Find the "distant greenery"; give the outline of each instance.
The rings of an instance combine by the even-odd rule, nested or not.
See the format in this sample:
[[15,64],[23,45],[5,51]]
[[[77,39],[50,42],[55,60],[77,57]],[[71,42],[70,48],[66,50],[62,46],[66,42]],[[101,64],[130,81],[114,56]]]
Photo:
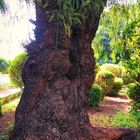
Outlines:
[[94,48],[95,54],[97,61],[99,64],[108,63],[117,63],[121,62],[121,63],[126,69],[129,76],[130,81],[140,81],[140,31],[139,33],[140,27],[140,11],[139,9],[140,1],[134,4],[118,5],[117,4],[112,6],[109,10],[105,10],[102,15],[101,18],[99,28],[96,34],[96,36],[92,44],[93,48]]
[[9,140],[9,135],[10,135],[12,131],[14,126],[13,122],[11,122],[10,124],[9,122],[8,128],[6,128],[5,132],[1,133],[0,136],[0,140]]
[[100,66],[100,70],[108,71],[113,73],[115,77],[117,77],[121,78],[124,72],[124,68],[116,64],[104,63],[106,64],[104,64]]
[[0,72],[3,73],[7,73],[8,71],[8,69],[10,65],[10,63],[6,60],[2,58],[0,58]]
[[140,83],[132,83],[127,86],[128,90],[127,88],[127,93],[128,97],[132,100],[134,104],[136,103],[140,103]]
[[23,66],[27,59],[27,53],[23,53],[19,55],[11,62],[11,64],[9,70],[9,75],[12,83],[16,86],[21,88],[22,90],[23,86],[23,83],[21,75],[22,77],[22,70]]
[[[86,23],[86,21],[90,19],[89,28],[92,28],[93,23],[95,23],[95,18],[94,13],[97,12],[99,13],[102,8],[103,10],[104,4],[104,0],[97,0],[99,1],[93,0],[70,0],[72,1],[66,0],[58,0],[56,4],[58,8],[55,10],[50,12],[49,16],[49,20],[56,20],[56,18],[59,22],[59,24],[64,26],[66,35],[68,35],[70,38],[73,28],[73,27],[77,27],[81,25],[82,23]],[[46,1],[46,8],[48,7],[48,3]],[[58,25],[58,29],[59,31],[59,27]]]

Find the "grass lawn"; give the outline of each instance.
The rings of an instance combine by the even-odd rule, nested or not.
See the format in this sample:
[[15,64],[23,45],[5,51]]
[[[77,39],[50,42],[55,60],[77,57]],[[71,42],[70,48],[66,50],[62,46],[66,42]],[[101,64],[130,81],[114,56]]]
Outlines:
[[130,113],[116,112],[117,113],[112,116],[106,116],[102,115],[101,117],[101,115],[97,117],[93,117],[91,120],[91,123],[97,126],[105,126],[116,127],[131,128],[139,128],[139,124],[136,118],[131,114]]
[[[2,107],[4,115],[3,117],[5,117],[6,113],[9,112],[14,112],[15,111],[18,104],[20,100],[20,97],[17,98],[8,103],[3,105]],[[13,128],[13,122],[10,121],[12,120],[9,120],[10,122],[8,126],[6,127],[4,128],[6,128],[4,132],[0,133],[0,140],[8,140],[9,139],[9,135],[11,132]]]
[[16,108],[19,102],[20,98],[19,96],[18,98],[17,98],[10,102],[2,106],[3,111],[4,113],[12,111],[12,112],[15,111]]

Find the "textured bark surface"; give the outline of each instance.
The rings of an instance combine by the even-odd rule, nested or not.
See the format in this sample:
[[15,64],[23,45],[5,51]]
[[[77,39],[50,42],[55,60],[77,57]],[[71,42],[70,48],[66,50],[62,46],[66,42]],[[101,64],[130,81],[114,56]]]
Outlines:
[[[97,29],[98,24],[101,12],[95,15],[95,23],[93,24],[92,31],[87,26],[88,21],[82,25],[77,29],[73,29],[73,33],[71,39],[65,35],[63,27],[60,27],[59,40],[58,44],[56,44],[57,28],[57,22],[48,22],[44,9],[41,7],[45,6],[42,3],[42,6],[36,3],[36,25],[35,34],[36,40],[28,45],[27,49],[29,56],[28,60],[25,65],[23,71],[24,92],[22,96],[21,100],[17,108],[15,118],[15,127],[10,139],[13,140],[94,140],[91,126],[89,122],[88,116],[86,111],[87,103],[87,94],[89,91],[94,80],[94,66],[95,62],[92,49],[91,48],[91,42],[94,36]],[[55,9],[56,1],[58,0],[51,0],[47,2],[49,6],[48,9],[50,10]]]

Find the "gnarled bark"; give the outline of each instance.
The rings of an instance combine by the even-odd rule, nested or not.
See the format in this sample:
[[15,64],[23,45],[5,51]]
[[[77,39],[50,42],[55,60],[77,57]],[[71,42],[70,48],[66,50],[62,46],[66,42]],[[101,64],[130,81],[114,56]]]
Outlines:
[[[15,120],[15,127],[10,139],[13,140],[93,140],[92,129],[88,117],[86,110],[87,104],[87,94],[89,91],[94,80],[94,68],[95,62],[92,49],[91,48],[91,42],[97,28],[101,12],[95,15],[95,23],[93,24],[92,31],[87,26],[88,21],[77,28],[73,28],[73,33],[71,39],[66,36],[63,27],[60,27],[59,38],[58,44],[56,44],[56,39],[57,33],[56,33],[58,22],[48,22],[47,18],[45,14],[45,10],[43,7],[44,1],[42,1],[42,5],[38,5],[36,2],[36,27],[35,32],[36,40],[28,45],[27,49],[29,56],[28,60],[25,65],[23,71],[24,92],[22,96],[19,104],[16,111]],[[48,10],[55,9],[56,1],[58,0],[49,0],[47,4],[49,5]]]

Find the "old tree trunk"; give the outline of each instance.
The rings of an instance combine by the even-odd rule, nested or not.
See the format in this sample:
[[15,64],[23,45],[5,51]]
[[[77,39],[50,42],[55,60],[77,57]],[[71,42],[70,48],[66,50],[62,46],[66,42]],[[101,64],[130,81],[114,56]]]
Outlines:
[[[48,22],[46,14],[46,9],[42,7],[44,7],[45,2],[38,3],[36,3],[36,25],[35,34],[36,40],[30,43],[27,47],[27,49],[29,56],[28,60],[25,64],[23,71],[24,92],[22,96],[19,104],[16,111],[15,120],[15,126],[12,134],[10,139],[13,140],[93,140],[92,133],[92,128],[89,122],[88,116],[86,111],[87,103],[87,94],[90,89],[94,79],[94,68],[95,62],[92,49],[91,48],[91,43],[97,29],[101,12],[102,12],[102,8],[99,13],[99,11],[94,13],[94,22],[90,25],[90,14],[85,23],[76,28],[77,27],[72,28],[73,32],[70,38],[65,35],[64,27],[60,26],[58,31],[58,24],[56,21]],[[47,10],[51,11],[55,9],[57,0],[48,0],[48,6]]]

